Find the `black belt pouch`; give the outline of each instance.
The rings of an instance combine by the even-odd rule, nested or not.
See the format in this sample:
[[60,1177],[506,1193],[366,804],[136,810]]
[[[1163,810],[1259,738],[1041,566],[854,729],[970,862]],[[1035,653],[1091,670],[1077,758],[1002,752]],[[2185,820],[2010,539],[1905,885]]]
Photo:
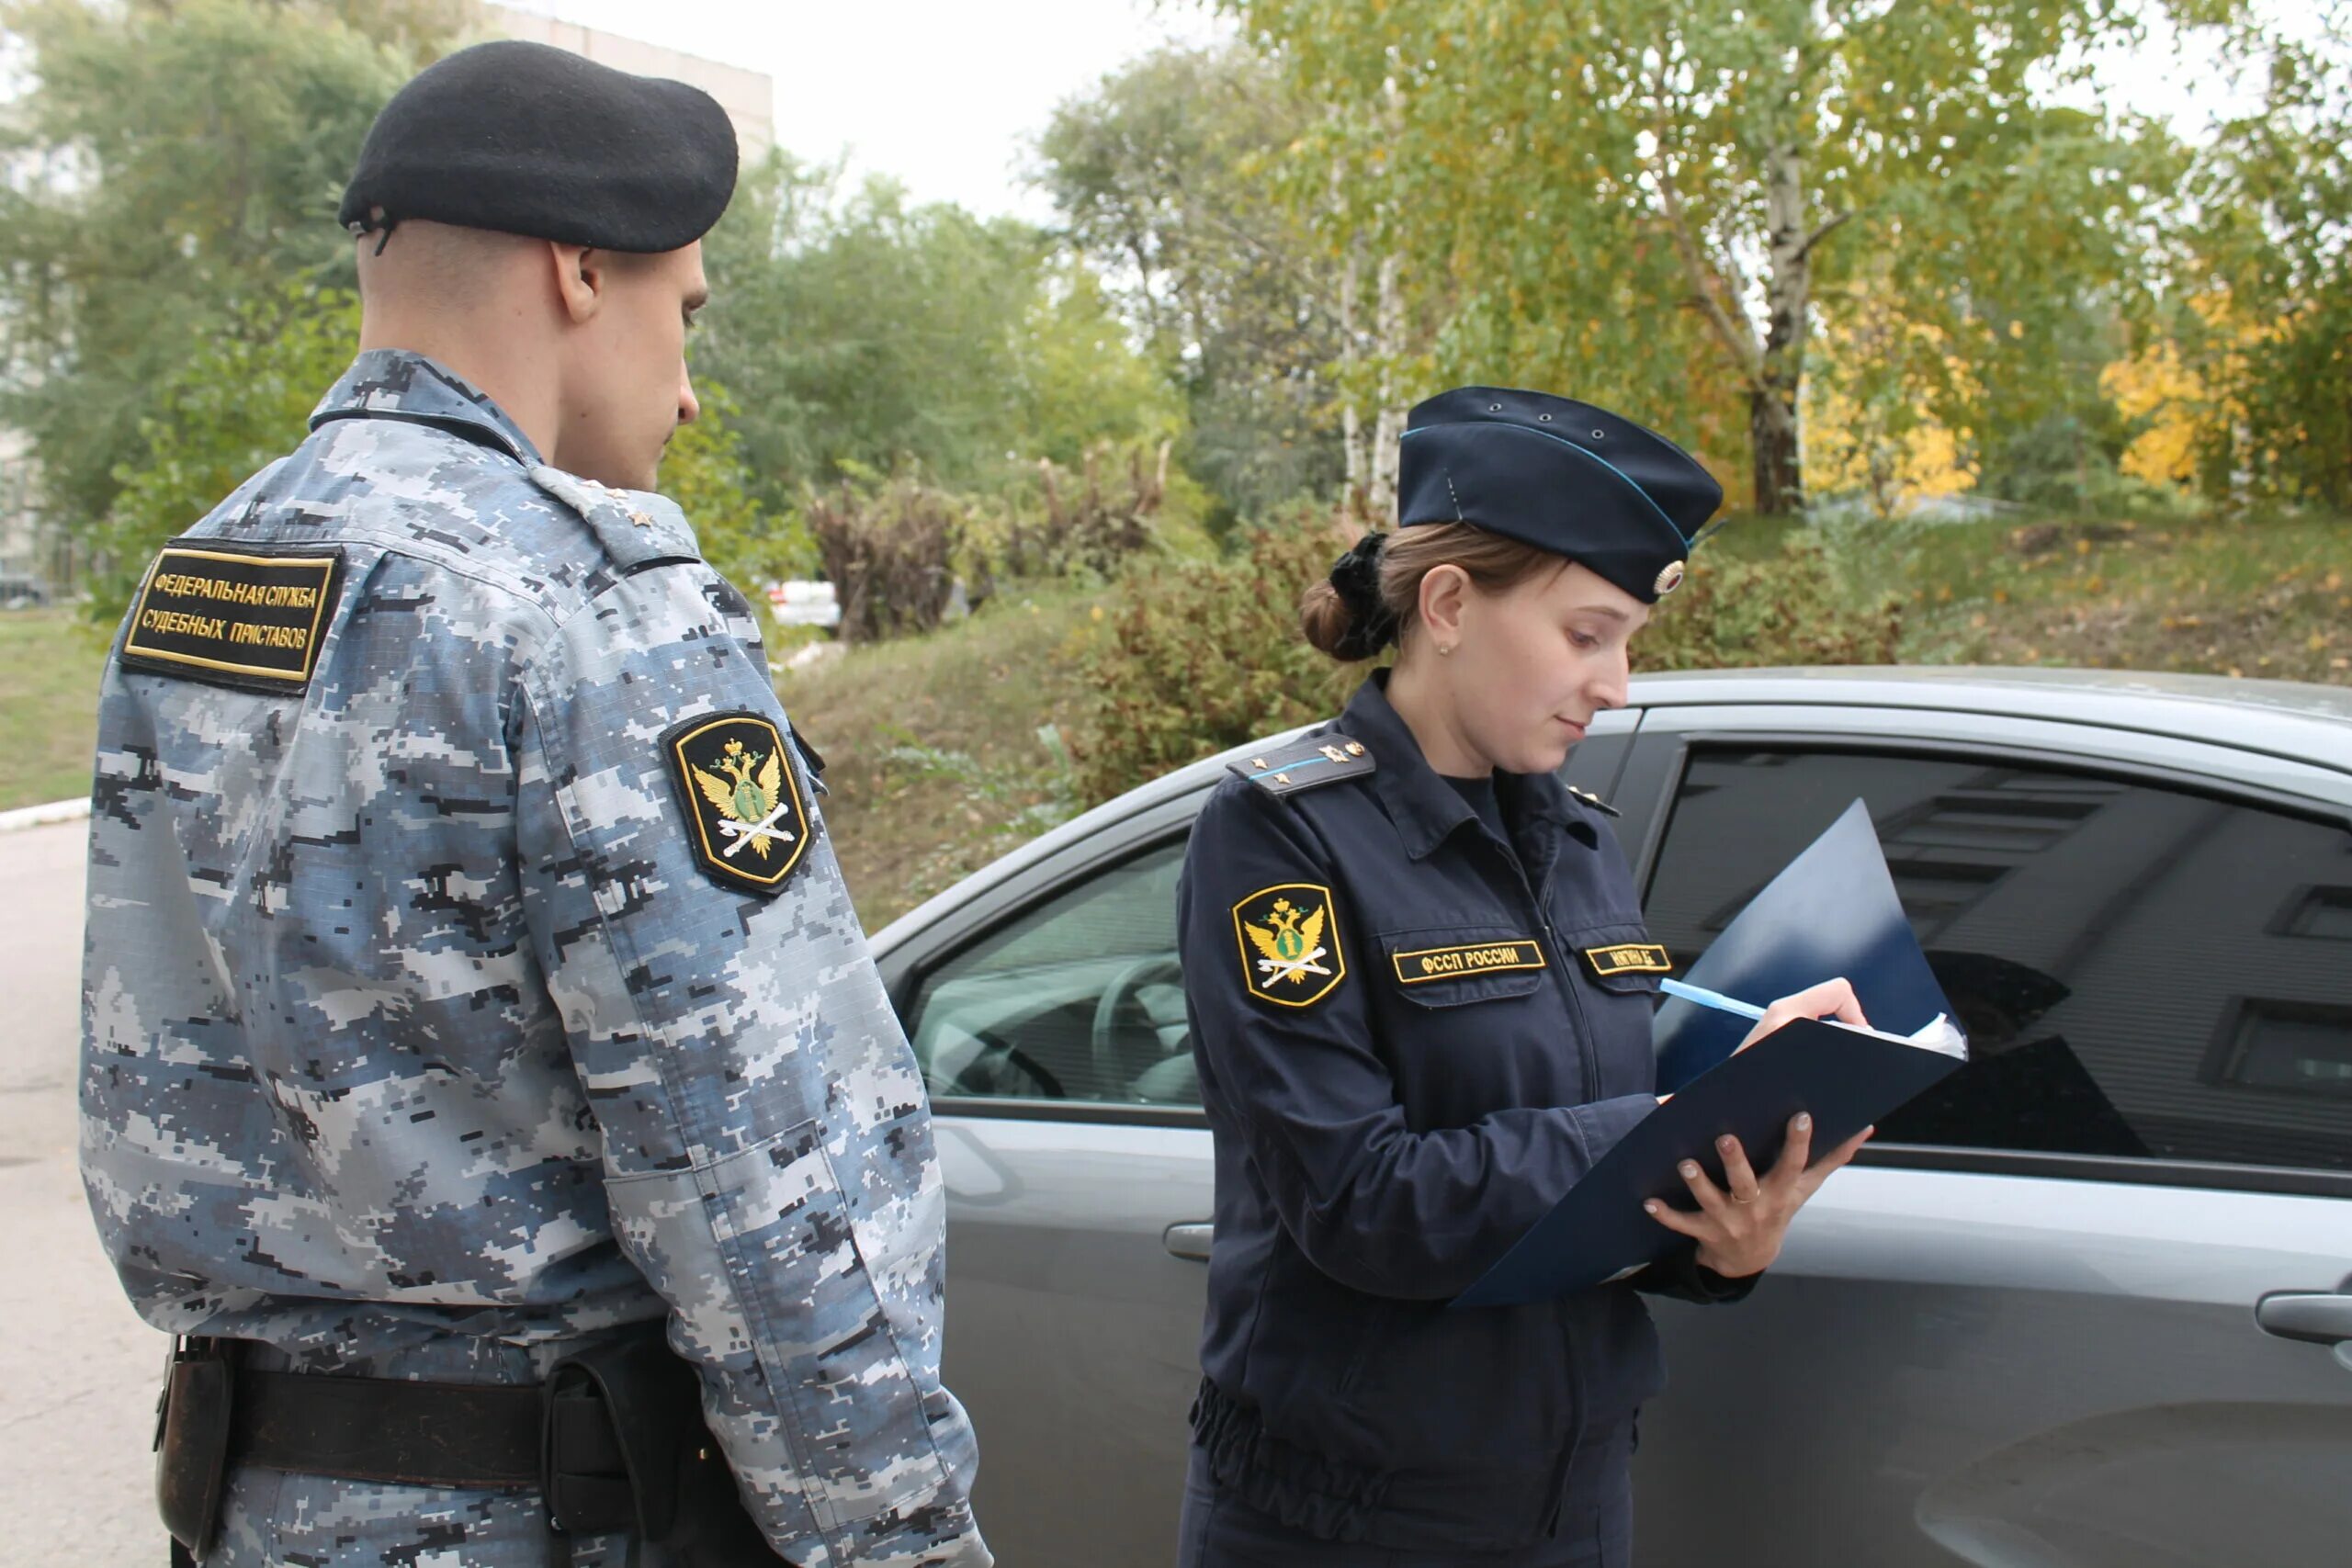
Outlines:
[[231,1342],[188,1338],[175,1343],[167,1364],[166,1378],[159,1402],[156,1440],[158,1504],[162,1520],[177,1547],[174,1558],[200,1557],[211,1548],[226,1485],[236,1366]]
[[[780,1562],[743,1506],[730,1470],[703,1419],[698,1379],[690,1364],[672,1352],[658,1327],[628,1335],[568,1358],[552,1368],[546,1382],[545,1497],[552,1525],[575,1535],[632,1528],[639,1535],[638,1568],[779,1568]],[[617,1517],[613,1503],[625,1495],[631,1518]]]

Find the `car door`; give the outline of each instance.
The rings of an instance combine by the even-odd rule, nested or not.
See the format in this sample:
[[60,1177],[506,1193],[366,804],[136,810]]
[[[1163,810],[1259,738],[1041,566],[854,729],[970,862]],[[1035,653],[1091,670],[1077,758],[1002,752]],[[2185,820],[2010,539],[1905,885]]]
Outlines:
[[1646,716],[1619,797],[1634,814],[1650,931],[1686,969],[1747,898],[1857,796],[1868,803],[1908,914],[1973,1043],[1970,1066],[1885,1123],[1855,1168],[1834,1178],[1798,1220],[1781,1259],[1748,1303],[1726,1312],[1661,1303],[1671,1387],[1645,1415],[1638,1479],[1640,1562],[2013,1568],[2257,1568],[2342,1561],[2352,1532],[2352,851],[2346,773],[2147,734],[1969,714],[1727,706],[1655,709]]
[[[971,1411],[982,1454],[975,1510],[1001,1562],[1069,1568],[1154,1563],[1172,1559],[1189,1439],[1213,1216],[1213,1149],[1196,1090],[1176,951],[1174,895],[1188,829],[1204,792],[1123,818],[1001,883],[984,873],[948,900],[955,912],[898,941],[876,958],[927,1077],[949,1205],[944,1380]],[[1603,714],[1562,772],[1566,782],[1604,795],[1627,758],[1635,716]]]
[[1175,886],[1195,796],[1072,848],[990,895],[945,931],[922,933],[882,961],[932,1095],[949,1218],[944,1379],[971,1412],[981,1451],[975,1510],[1001,1562],[1048,1564],[1159,1562],[1173,1553],[1204,1292],[1207,1227],[1179,1229],[1211,1213],[1212,1153],[1193,1083],[1175,938]]

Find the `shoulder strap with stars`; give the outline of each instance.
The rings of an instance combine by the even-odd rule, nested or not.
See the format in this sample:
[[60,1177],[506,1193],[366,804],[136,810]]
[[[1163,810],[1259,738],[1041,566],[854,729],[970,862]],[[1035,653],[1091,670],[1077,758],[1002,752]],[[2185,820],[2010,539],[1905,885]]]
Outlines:
[[1280,797],[1369,773],[1375,770],[1374,759],[1364,744],[1337,732],[1327,732],[1260,751],[1229,765],[1230,771]]
[[654,493],[615,490],[544,464],[530,469],[530,478],[538,487],[578,512],[622,575],[658,562],[699,558],[693,532],[675,504]]

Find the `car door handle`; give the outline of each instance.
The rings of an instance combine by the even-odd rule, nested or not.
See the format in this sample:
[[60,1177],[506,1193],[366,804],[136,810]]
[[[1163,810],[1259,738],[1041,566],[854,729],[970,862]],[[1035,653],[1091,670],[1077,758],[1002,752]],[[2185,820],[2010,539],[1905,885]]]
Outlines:
[[1167,1250],[1175,1257],[1205,1262],[1210,1258],[1214,1229],[1211,1223],[1178,1223],[1167,1227],[1163,1238]]
[[2335,1345],[2352,1340],[2352,1294],[2320,1292],[2280,1292],[2267,1294],[2256,1303],[2256,1321],[2261,1328],[2274,1336],[2324,1345]]

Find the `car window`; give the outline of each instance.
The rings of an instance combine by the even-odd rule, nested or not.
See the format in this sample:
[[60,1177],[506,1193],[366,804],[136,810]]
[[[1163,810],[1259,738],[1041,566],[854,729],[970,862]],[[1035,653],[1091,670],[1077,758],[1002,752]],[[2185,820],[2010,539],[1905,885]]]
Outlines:
[[1685,971],[1749,898],[1858,796],[1868,803],[1906,912],[1973,1043],[1971,1065],[1881,1125],[1881,1142],[2326,1169],[2352,1169],[2352,835],[2343,828],[2196,794],[2056,770],[1961,760],[1760,749],[1694,751],[1678,794],[1645,903],[1651,932]]
[[1198,1105],[1176,938],[1176,890],[1184,848],[1177,841],[1096,873],[1022,912],[924,974],[907,1013],[910,1035],[932,1091],[936,1096],[1035,1099],[1152,1104]]

